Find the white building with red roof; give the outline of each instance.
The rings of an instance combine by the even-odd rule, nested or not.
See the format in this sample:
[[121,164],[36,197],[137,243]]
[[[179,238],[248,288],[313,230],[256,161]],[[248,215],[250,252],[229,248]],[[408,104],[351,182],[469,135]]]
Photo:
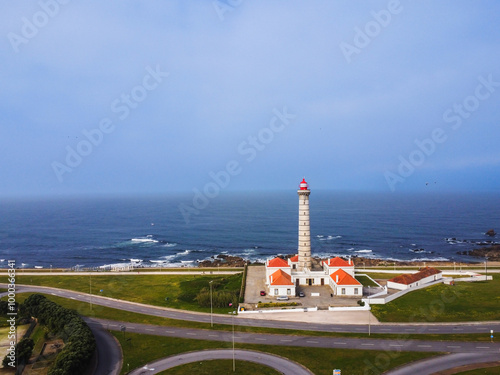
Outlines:
[[338,257],[330,258],[321,262],[319,268],[312,268],[309,214],[309,199],[310,191],[307,183],[304,178],[299,186],[298,194],[299,198],[298,254],[286,260],[279,257],[266,261],[266,285],[270,296],[295,296],[300,285],[306,285],[310,286],[317,285],[325,285],[330,286],[334,295],[343,296],[362,296],[362,284],[355,279],[355,268],[351,259],[347,260]]

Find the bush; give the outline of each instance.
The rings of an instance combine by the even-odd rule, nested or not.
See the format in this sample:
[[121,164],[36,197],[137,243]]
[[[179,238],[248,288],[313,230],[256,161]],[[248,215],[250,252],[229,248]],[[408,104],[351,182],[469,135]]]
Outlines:
[[67,309],[47,299],[43,295],[35,294],[27,298],[23,305],[23,309],[32,316],[38,319],[39,323],[47,326],[51,332],[55,332],[65,341],[66,345],[57,358],[47,375],[57,375],[70,374],[79,375],[84,373],[94,353],[96,347],[95,340],[92,332],[88,326],[78,314],[73,310]]
[[[221,291],[216,290],[212,290],[212,302],[213,306],[218,308],[227,307],[231,302],[235,307],[237,304],[238,297],[234,291],[221,290]],[[195,298],[199,305],[203,307],[210,307],[211,303],[210,290],[203,288],[198,294]]]
[[[15,346],[16,358],[18,362],[18,365],[22,365],[28,362],[31,356],[34,346],[34,341],[31,339],[24,338]],[[6,355],[2,362],[4,368],[8,368],[8,363],[9,365],[10,360]]]

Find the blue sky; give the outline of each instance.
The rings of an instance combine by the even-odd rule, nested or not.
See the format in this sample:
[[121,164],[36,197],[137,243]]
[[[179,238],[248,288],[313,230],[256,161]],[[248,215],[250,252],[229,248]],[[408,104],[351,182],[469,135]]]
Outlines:
[[218,175],[219,191],[294,189],[304,175],[316,189],[392,191],[494,191],[500,189],[500,105],[500,29],[498,19],[500,4],[496,1],[400,1],[235,1],[44,1],[2,2],[0,6],[0,77],[2,85],[0,92],[0,195],[140,194],[202,191]]

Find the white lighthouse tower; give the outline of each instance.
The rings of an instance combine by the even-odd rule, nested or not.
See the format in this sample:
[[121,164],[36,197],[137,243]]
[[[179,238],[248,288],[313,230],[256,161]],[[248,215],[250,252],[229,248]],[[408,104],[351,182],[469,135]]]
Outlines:
[[311,270],[311,252],[310,229],[309,197],[310,191],[304,177],[299,186],[298,194],[299,198],[298,243],[298,271]]

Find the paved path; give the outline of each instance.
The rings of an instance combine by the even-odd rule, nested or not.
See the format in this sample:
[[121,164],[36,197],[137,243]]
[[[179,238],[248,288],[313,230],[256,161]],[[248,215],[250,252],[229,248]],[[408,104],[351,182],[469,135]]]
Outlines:
[[96,341],[98,356],[98,365],[94,375],[116,375],[120,374],[122,363],[122,353],[121,348],[115,337],[100,327],[95,325],[89,325],[95,337]]
[[388,372],[384,375],[413,375],[417,374],[422,375],[431,375],[437,372],[456,368],[465,365],[475,364],[496,362],[500,361],[500,353],[487,353],[483,354],[477,353],[456,353],[420,361],[418,361]]
[[[470,353],[500,352],[500,343],[486,343],[482,342],[407,340],[403,338],[394,340],[380,339],[332,337],[274,334],[240,332],[236,331],[234,339],[236,343],[253,344],[259,344],[304,347],[375,350],[392,352],[397,351],[435,352]],[[83,318],[91,326],[98,326],[112,330],[120,330],[120,326],[125,324],[127,332],[162,336],[194,339],[226,342],[231,342],[233,338],[231,331],[226,331],[153,325],[134,323],[130,323],[94,318]]]
[[[119,300],[95,295],[48,287],[17,285],[17,292],[33,292],[44,293],[85,302],[89,302],[91,297],[93,304],[144,314],[180,320],[210,323],[210,314],[165,308]],[[479,323],[423,323],[419,324],[401,323],[381,323],[371,326],[371,333],[406,334],[422,334],[483,333],[488,336],[491,329],[496,332],[500,332],[500,322],[481,322]],[[266,327],[299,330],[310,330],[315,331],[368,333],[368,324],[327,324],[319,322],[313,323],[297,321],[278,321],[273,320],[272,314],[262,314],[262,319],[255,319],[238,316],[234,319],[234,324],[238,326]],[[231,316],[213,314],[213,323],[232,325]],[[310,313],[290,313],[290,319],[301,319]],[[0,283],[1,288],[7,285]],[[2,293],[0,297],[6,294]]]
[[[183,353],[178,355],[167,357],[153,362],[143,367],[130,372],[131,375],[150,374],[155,374],[177,366],[193,362],[198,362],[210,360],[227,359],[233,359],[233,351],[230,349],[221,349],[219,350],[207,350]],[[301,365],[288,359],[266,353],[256,351],[235,349],[234,356],[236,360],[248,361],[262,364],[273,368],[286,375],[312,375],[313,373]]]

